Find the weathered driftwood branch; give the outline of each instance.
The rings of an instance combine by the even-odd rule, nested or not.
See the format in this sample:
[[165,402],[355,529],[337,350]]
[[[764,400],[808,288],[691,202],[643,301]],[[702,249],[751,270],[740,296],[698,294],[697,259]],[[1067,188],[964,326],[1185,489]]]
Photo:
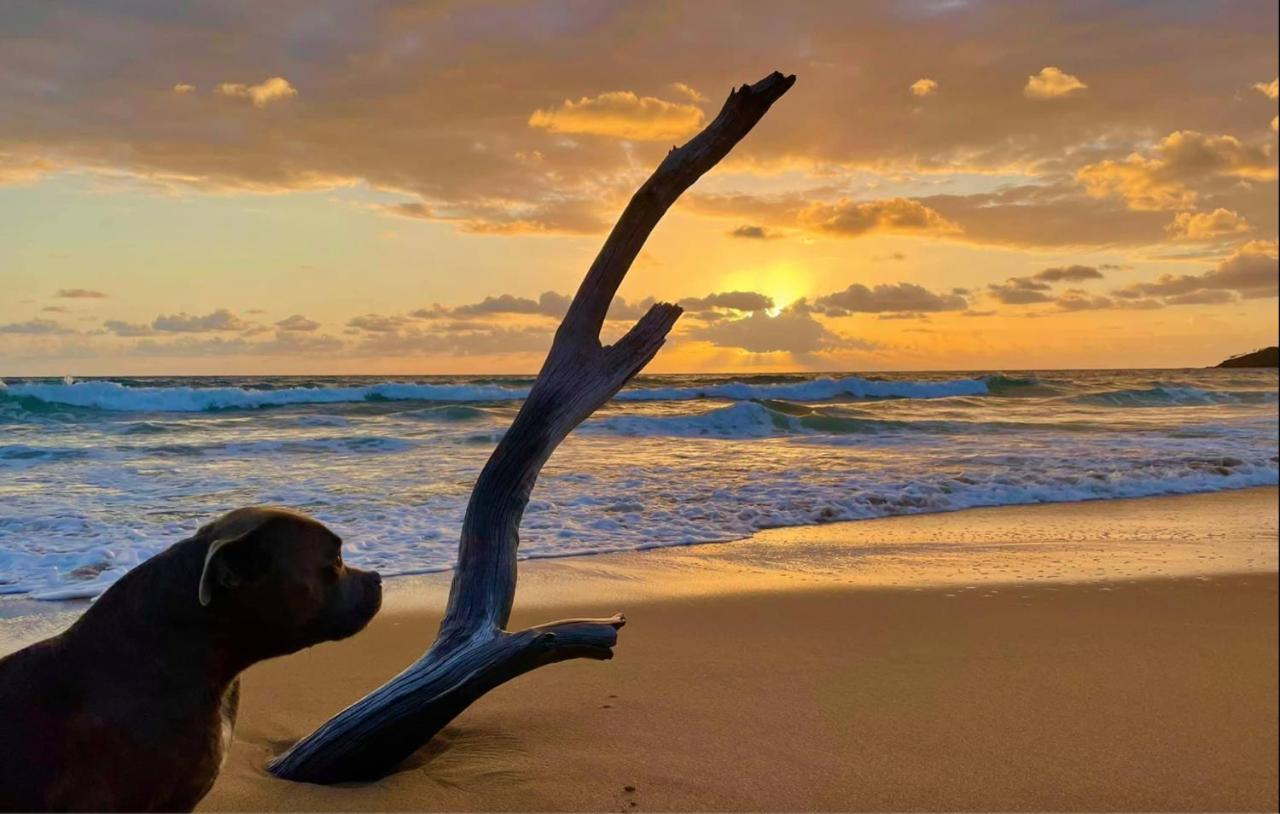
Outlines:
[[617,343],[603,347],[598,337],[615,293],[654,226],[687,188],[720,161],[794,83],[794,77],[775,72],[758,83],[733,90],[716,119],[684,146],[673,149],[630,201],[588,272],[556,334],[553,345],[527,399],[478,478],[464,519],[458,559],[445,616],[431,650],[399,675],[328,721],[271,763],[269,771],[284,779],[322,783],[381,777],[437,733],[472,702],[495,687],[538,666],[573,658],[609,659],[624,617],[556,622],[517,632],[505,631],[516,588],[518,533],[521,517],[540,469],[566,434],[605,403],[655,356],[682,311],[677,305],[658,303]]

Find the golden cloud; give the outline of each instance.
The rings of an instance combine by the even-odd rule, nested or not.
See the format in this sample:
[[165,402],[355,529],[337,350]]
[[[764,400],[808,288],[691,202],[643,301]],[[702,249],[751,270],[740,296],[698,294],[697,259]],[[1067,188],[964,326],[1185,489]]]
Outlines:
[[483,234],[503,234],[582,235],[599,233],[610,227],[600,213],[605,207],[601,198],[558,198],[535,203],[484,200],[453,206],[433,206],[421,201],[379,205],[374,209],[386,214],[408,218],[456,223],[462,231]]
[[1256,83],[1251,87],[1264,95],[1269,99],[1276,100],[1280,97],[1280,79],[1274,79],[1267,83]]
[[1185,240],[1203,240],[1248,232],[1251,228],[1247,220],[1236,212],[1223,208],[1218,208],[1210,212],[1178,212],[1171,223],[1166,227],[1166,231],[1171,238]]
[[921,78],[909,86],[911,93],[918,97],[924,97],[933,94],[938,89],[938,84],[935,80],[927,78]]
[[177,83],[172,88],[172,92],[179,95],[185,95],[193,92],[197,89],[195,85],[186,83]]
[[1047,66],[1037,74],[1030,76],[1023,90],[1024,95],[1029,98],[1039,100],[1057,98],[1089,87],[1077,77],[1067,73],[1056,67]]
[[642,97],[630,91],[604,92],[594,97],[583,97],[576,102],[567,100],[557,108],[535,110],[528,120],[529,126],[554,133],[598,135],[643,141],[668,140],[690,135],[701,127],[705,118],[702,110],[691,104],[670,102],[654,97]]
[[875,232],[915,233],[920,234],[944,234],[960,232],[960,228],[937,212],[915,200],[902,198],[862,202],[841,200],[833,204],[815,203],[804,208],[797,214],[798,224],[811,231],[845,237],[856,237]]
[[258,85],[248,85],[237,83],[223,83],[216,86],[215,93],[223,96],[249,98],[256,107],[264,107],[273,102],[296,96],[298,92],[284,77],[270,77]]
[[683,82],[677,82],[671,84],[672,89],[685,96],[695,103],[701,103],[709,100],[706,96],[695,88]]
[[1154,157],[1148,158],[1135,152],[1122,161],[1107,160],[1082,167],[1075,176],[1092,197],[1122,197],[1131,209],[1148,211],[1191,208],[1196,202],[1197,192],[1188,187],[1189,183],[1223,177],[1270,181],[1276,177],[1275,155],[1268,144],[1247,145],[1230,135],[1209,136],[1195,131],[1178,131],[1167,136],[1156,148]]
[[12,154],[0,151],[0,185],[30,183],[46,173],[53,171],[57,168],[54,162],[39,156],[26,156]]
[[1202,291],[1233,291],[1232,300],[1237,296],[1247,299],[1276,297],[1278,293],[1277,241],[1256,240],[1245,244],[1226,258],[1214,269],[1199,274],[1163,275],[1150,283],[1136,283],[1112,292],[1117,296],[1130,299],[1145,297],[1181,297],[1182,299],[1168,304],[1201,304],[1207,301]]

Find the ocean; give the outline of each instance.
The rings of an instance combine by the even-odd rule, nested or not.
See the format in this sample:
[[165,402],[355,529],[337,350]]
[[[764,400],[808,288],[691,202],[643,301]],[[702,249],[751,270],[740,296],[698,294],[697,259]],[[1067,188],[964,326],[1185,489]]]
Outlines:
[[[554,557],[733,540],[765,528],[989,506],[1202,492],[1276,484],[1278,443],[1276,370],[1157,370],[641,377],[571,435],[547,463],[522,526],[522,558]],[[283,504],[315,515],[345,538],[347,560],[390,576],[446,570],[454,563],[458,531],[472,482],[527,392],[531,377],[207,377],[56,379],[7,378],[0,387],[0,593],[53,600],[96,596],[129,569],[224,511],[246,504]]]

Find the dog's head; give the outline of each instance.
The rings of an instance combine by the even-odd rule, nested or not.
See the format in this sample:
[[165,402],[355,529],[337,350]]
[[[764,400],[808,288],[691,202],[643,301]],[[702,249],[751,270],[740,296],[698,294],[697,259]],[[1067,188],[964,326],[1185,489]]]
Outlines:
[[280,508],[250,507],[235,510],[200,528],[194,540],[205,545],[204,564],[197,589],[199,602],[220,621],[231,626],[241,644],[261,655],[283,655],[326,640],[342,639],[362,630],[381,606],[381,577],[375,572],[348,567],[342,560],[341,539],[319,522],[303,514]]

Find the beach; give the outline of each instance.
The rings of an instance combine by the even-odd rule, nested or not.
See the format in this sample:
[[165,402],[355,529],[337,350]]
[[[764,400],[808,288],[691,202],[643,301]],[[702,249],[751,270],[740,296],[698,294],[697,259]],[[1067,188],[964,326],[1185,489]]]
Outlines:
[[[768,530],[738,542],[523,562],[512,627],[624,611],[628,619],[612,662],[574,661],[537,670],[487,694],[394,773],[376,782],[327,787],[278,781],[263,770],[268,759],[417,658],[432,638],[448,592],[447,572],[390,579],[383,612],[358,636],[257,665],[245,673],[236,740],[202,811],[569,810],[1275,810],[1277,803],[1277,489],[1270,487],[1198,495],[992,508]],[[85,605],[7,599],[0,606],[0,653],[62,629]]]
[[[1193,496],[987,509],[765,532],[738,543],[523,563],[513,627],[556,618],[627,613],[613,662],[571,662],[535,671],[485,696],[397,772],[375,783],[329,787],[281,782],[264,773],[265,760],[416,658],[433,636],[447,586],[447,574],[391,581],[385,611],[359,636],[256,666],[247,672],[235,745],[202,810],[1269,810],[1277,806],[1277,491],[1269,488]],[[874,539],[891,541],[860,569],[856,555],[831,564],[830,551]],[[965,540],[969,567],[938,552],[946,539]]]

